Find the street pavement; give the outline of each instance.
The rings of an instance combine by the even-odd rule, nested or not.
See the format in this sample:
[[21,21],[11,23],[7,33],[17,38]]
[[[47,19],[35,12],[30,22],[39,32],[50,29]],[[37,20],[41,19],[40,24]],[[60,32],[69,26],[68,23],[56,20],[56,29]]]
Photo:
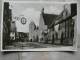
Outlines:
[[41,48],[46,48],[59,47],[63,45],[57,45],[59,46],[52,44],[46,44],[38,42],[14,42],[12,45],[8,46],[6,46],[6,49],[10,50],[17,49],[24,49],[24,50],[28,49]]
[[45,48],[45,46],[35,42],[16,42],[11,45],[9,46],[6,46],[6,49],[27,49],[40,48]]

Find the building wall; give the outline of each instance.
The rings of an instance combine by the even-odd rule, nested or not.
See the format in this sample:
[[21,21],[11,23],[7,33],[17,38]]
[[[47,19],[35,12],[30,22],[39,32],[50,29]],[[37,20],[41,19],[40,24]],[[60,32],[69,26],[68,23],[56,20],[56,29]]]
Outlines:
[[11,10],[10,8],[9,10],[9,3],[4,3],[4,9],[3,13],[4,11],[3,15],[4,13],[3,18],[3,40],[4,44],[3,42],[3,48],[5,48],[5,45],[8,44],[9,44],[10,38],[9,40],[10,36],[10,25],[12,18],[11,20],[12,16],[11,13],[12,15]]
[[[64,9],[60,15],[62,17],[58,19],[53,22],[60,21],[64,21],[57,24],[58,25],[53,25],[51,28],[49,34],[48,32],[49,37],[50,38],[48,39],[53,41],[54,39],[54,44],[58,43],[61,44],[73,44],[72,40],[73,42],[74,32],[74,22],[72,18],[70,18],[67,20],[66,21],[67,17],[69,17],[71,14],[71,5],[69,4],[70,5],[65,4],[63,8],[64,8]],[[65,20],[65,21],[62,20],[66,19]],[[54,26],[54,27],[53,28],[53,26]],[[53,31],[53,29],[54,29],[54,30]]]
[[42,32],[46,30],[47,30],[47,25],[45,25],[44,20],[41,12],[40,16],[39,27],[39,35],[38,33],[39,37],[39,41],[40,43],[40,39],[43,37]]
[[16,28],[15,21],[12,21],[11,24],[10,28],[12,29],[10,29],[11,31],[12,32],[16,32]]
[[36,26],[34,22],[31,22],[29,25],[29,40],[33,39],[32,40],[34,41],[35,39],[35,32]]

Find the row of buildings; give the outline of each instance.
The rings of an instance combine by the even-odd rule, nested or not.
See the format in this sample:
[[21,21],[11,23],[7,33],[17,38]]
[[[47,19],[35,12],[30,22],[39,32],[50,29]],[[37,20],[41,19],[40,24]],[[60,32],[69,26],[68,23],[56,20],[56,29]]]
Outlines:
[[[12,11],[9,7],[9,3],[4,3],[4,11],[3,16],[4,14],[3,19],[3,47],[4,49],[6,45],[11,44],[13,40],[16,41],[32,42],[48,43],[52,44],[67,45],[73,45],[74,36],[74,32],[75,28],[74,30],[76,19],[77,21],[76,15],[77,17],[77,6],[74,2],[74,4],[65,4],[63,8],[64,8],[63,10],[59,15],[53,14],[44,13],[44,8],[42,8],[40,16],[39,25],[40,26],[36,26],[35,22],[33,21],[30,22],[29,27],[29,33],[19,32],[17,30],[16,26],[15,21],[12,20]],[[76,18],[73,18],[74,17]]]
[[44,7],[42,10],[40,16],[40,20],[39,24],[38,29],[36,27],[34,22],[33,21],[30,25],[30,29],[29,27],[30,31],[29,34],[30,40],[35,41],[36,40],[38,42],[49,43],[54,44],[69,45],[73,45],[74,34],[74,30],[75,22],[77,19],[75,18],[74,20],[73,17],[77,16],[77,6],[74,2],[74,4],[65,4],[63,8],[65,8],[63,10],[59,15],[51,14],[44,13]]
[[4,5],[3,18],[3,41],[2,39],[3,43],[3,46],[2,44],[4,50],[8,44],[9,45],[10,45],[14,42],[24,41],[29,40],[28,37],[29,39],[28,35],[29,37],[29,33],[19,32],[17,31],[16,22],[17,21],[12,20],[12,9],[10,9],[10,5],[9,2],[5,2]]

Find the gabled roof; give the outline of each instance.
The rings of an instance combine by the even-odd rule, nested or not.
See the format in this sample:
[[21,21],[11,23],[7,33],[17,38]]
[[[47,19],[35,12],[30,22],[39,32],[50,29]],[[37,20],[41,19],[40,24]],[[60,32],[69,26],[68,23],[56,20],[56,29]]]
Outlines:
[[42,14],[44,21],[45,25],[49,26],[49,24],[50,26],[52,22],[55,21],[58,16],[59,15],[52,14],[42,13]]

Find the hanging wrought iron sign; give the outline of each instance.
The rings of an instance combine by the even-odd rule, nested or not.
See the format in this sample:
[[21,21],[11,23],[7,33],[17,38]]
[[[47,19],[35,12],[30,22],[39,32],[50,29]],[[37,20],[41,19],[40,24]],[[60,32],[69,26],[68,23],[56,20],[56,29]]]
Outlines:
[[26,24],[27,21],[25,17],[22,17],[21,19],[21,23],[24,24]]

